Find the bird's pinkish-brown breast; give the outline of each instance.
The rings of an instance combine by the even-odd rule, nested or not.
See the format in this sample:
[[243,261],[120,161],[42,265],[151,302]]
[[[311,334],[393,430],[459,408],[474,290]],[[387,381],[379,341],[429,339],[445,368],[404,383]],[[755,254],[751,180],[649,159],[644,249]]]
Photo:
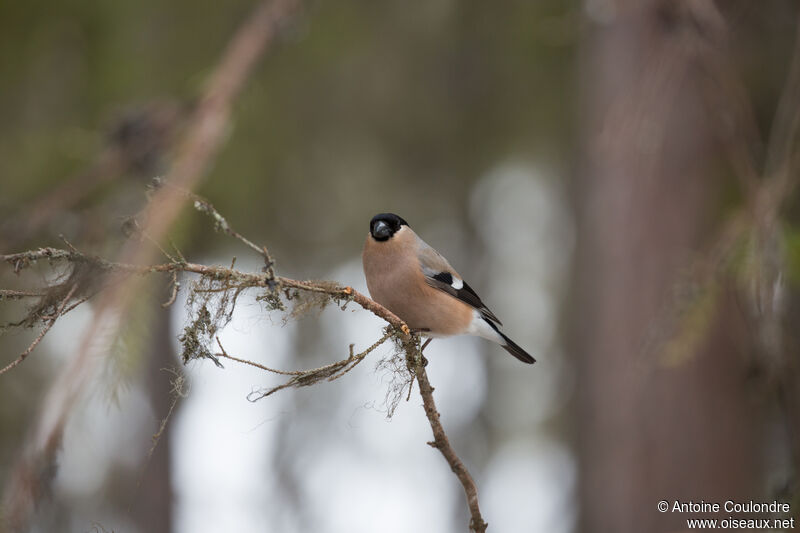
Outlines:
[[387,241],[379,242],[368,235],[362,255],[363,265],[369,293],[373,299],[394,313],[408,324],[410,328],[428,330],[433,335],[449,336],[462,333],[467,329],[473,318],[473,308],[442,291],[429,286],[421,269],[417,254],[418,245],[416,234],[405,225]]

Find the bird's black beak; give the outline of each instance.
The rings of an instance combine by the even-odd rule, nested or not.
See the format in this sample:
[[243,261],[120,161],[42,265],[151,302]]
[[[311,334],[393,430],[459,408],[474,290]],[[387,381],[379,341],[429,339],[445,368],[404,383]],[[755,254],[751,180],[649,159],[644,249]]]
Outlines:
[[375,222],[372,228],[372,234],[375,239],[380,240],[384,240],[388,239],[391,235],[391,229],[387,223],[381,220]]

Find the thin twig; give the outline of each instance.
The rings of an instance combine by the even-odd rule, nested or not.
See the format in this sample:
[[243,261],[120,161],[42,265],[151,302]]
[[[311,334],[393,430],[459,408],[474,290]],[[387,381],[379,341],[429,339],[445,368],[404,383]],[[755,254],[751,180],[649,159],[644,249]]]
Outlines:
[[225,217],[222,216],[211,203],[195,194],[188,192],[194,200],[194,207],[199,211],[206,213],[214,218],[218,228],[233,237],[239,240],[247,246],[263,256],[265,261],[264,272],[268,274],[270,282],[275,279],[274,261],[266,246],[258,246],[238,232],[232,227]]
[[248,360],[229,355],[224,348],[218,336],[217,335],[216,340],[221,352],[214,355],[216,356],[232,360],[241,363],[256,367],[263,370],[280,375],[293,376],[303,375],[305,371],[284,371],[276,369]]
[[8,289],[0,289],[0,299],[6,298],[11,299],[19,299],[33,297],[40,297],[45,295],[47,293],[40,291],[24,291]]
[[232,227],[225,217],[222,216],[211,203],[199,196],[189,191],[180,191],[193,200],[193,204],[195,209],[210,216],[214,219],[217,229],[237,239],[260,255],[265,255],[266,248],[258,246],[238,232]]
[[162,420],[156,433],[152,437],[152,444],[148,454],[147,460],[149,462],[167,426],[169,420],[179,400],[188,396],[188,390],[185,389],[186,380],[182,373],[173,369],[165,368],[163,370],[171,373],[176,377],[172,382],[172,391],[171,389],[172,399],[168,412]]
[[418,350],[416,342],[405,342],[404,346],[407,356],[407,360],[413,371],[419,386],[425,412],[430,424],[434,437],[433,441],[428,442],[429,445],[439,450],[462,485],[470,512],[471,518],[469,526],[471,530],[477,533],[484,533],[488,525],[483,519],[480,511],[477,487],[471,475],[452,447],[440,420],[440,415],[435,404],[433,394],[434,389],[430,383],[425,368],[424,359],[420,350]]
[[48,321],[46,325],[26,350],[21,353],[16,359],[1,369],[0,370],[0,375],[1,375],[12,369],[24,361],[36,347],[53,326],[58,318],[65,312],[65,307],[70,300],[77,289],[78,285],[74,284],[69,291],[67,295],[63,300],[54,314]]
[[324,379],[332,381],[345,375],[361,362],[364,358],[397,332],[393,328],[389,328],[381,338],[363,351],[357,354],[353,354],[353,347],[351,343],[349,357],[321,367],[306,370],[292,371],[286,371],[275,369],[253,361],[229,355],[225,350],[218,337],[216,339],[222,353],[213,354],[217,357],[229,359],[240,363],[249,365],[278,375],[293,376],[290,380],[278,386],[265,390],[255,391],[248,397],[252,401],[256,401],[289,387],[298,387],[312,385]]
[[93,297],[97,292],[92,293],[80,298],[64,309],[59,315],[62,316],[67,314]]
[[161,304],[162,308],[166,308],[172,305],[176,300],[178,292],[180,288],[180,283],[177,278],[177,271],[172,273],[171,285],[172,289],[171,294],[169,300]]

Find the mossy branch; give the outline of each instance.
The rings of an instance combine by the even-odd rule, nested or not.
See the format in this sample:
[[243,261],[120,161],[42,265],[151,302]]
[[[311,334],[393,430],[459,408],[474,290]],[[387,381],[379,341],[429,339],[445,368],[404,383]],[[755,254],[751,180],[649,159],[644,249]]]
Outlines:
[[[267,289],[266,299],[272,302],[280,302],[280,294],[290,295],[289,289],[301,293],[322,294],[337,301],[352,301],[386,321],[389,325],[381,338],[362,352],[355,354],[351,344],[349,357],[315,369],[296,371],[284,371],[228,354],[216,335],[217,328],[212,326],[212,317],[204,302],[198,316],[182,337],[185,362],[195,357],[209,357],[219,366],[219,359],[223,358],[252,366],[272,373],[291,376],[285,383],[272,388],[251,393],[249,400],[256,401],[286,388],[310,386],[324,380],[334,380],[348,373],[369,354],[391,337],[397,337],[405,353],[408,369],[418,382],[425,412],[433,432],[434,440],[428,443],[440,451],[462,484],[471,514],[470,529],[479,533],[485,532],[487,526],[481,515],[478,503],[477,488],[471,476],[451,445],[440,421],[433,397],[433,388],[428,379],[418,337],[410,331],[407,325],[392,312],[368,297],[350,287],[326,281],[298,280],[276,275],[269,264],[270,272],[250,273],[230,268],[179,261],[143,266],[114,262],[86,255],[75,249],[43,248],[14,254],[0,255],[0,261],[8,263],[16,273],[42,260],[79,265],[91,265],[94,273],[113,272],[124,275],[173,274],[180,272],[198,275],[208,285],[196,284],[193,290],[197,293],[238,293],[247,288]],[[77,286],[73,286],[46,327],[25,355],[29,354],[73,297]],[[215,354],[199,349],[198,331],[202,334],[213,334],[220,351]],[[32,297],[47,294],[47,290],[21,291],[20,295]],[[245,239],[226,225],[226,232],[240,239]],[[226,310],[224,303],[217,312],[231,314],[233,309]],[[186,357],[187,342],[194,357]],[[266,248],[251,247],[258,251],[263,250],[266,258]],[[20,363],[19,359],[0,373]],[[43,317],[27,317],[29,321]]]
[[[213,281],[224,281],[229,284],[228,288],[243,287],[260,287],[269,288],[272,277],[264,273],[250,273],[231,268],[178,261],[145,266],[114,262],[97,257],[84,254],[78,251],[53,248],[42,248],[35,250],[12,254],[0,255],[0,261],[10,264],[17,273],[41,260],[62,261],[75,265],[80,264],[90,264],[96,267],[99,272],[116,272],[122,274],[147,275],[145,274],[183,272],[197,274],[206,279]],[[275,287],[271,290],[296,289],[303,292],[327,294],[334,298],[352,300],[363,308],[383,319],[406,335],[411,334],[408,326],[395,314],[363,294],[350,287],[324,281],[312,280],[297,280],[281,276],[274,276]],[[15,291],[21,297],[30,297],[41,296],[44,292],[28,291]]]
[[[325,380],[330,381],[345,375],[388,339],[395,336],[404,353],[408,372],[418,382],[425,412],[435,437],[429,444],[439,450],[462,485],[471,515],[470,529],[478,533],[485,533],[487,526],[479,510],[477,487],[468,471],[452,447],[440,421],[433,397],[434,390],[428,379],[418,335],[412,333],[402,320],[383,306],[350,287],[327,281],[298,280],[274,274],[270,258],[264,272],[252,273],[226,267],[206,265],[179,260],[153,265],[137,265],[115,262],[84,254],[76,249],[42,248],[15,254],[0,255],[0,261],[5,262],[18,272],[40,261],[92,266],[85,271],[100,275],[114,272],[114,282],[124,282],[125,276],[140,276],[156,274],[170,274],[173,285],[173,302],[178,285],[174,276],[178,273],[196,274],[200,281],[194,284],[190,298],[205,297],[194,321],[185,329],[181,339],[184,344],[184,362],[199,357],[208,357],[221,366],[218,359],[226,359],[249,365],[275,374],[291,376],[286,382],[275,387],[251,393],[249,400],[256,401],[288,387],[306,387]],[[346,358],[318,368],[296,371],[284,371],[228,354],[217,336],[219,317],[224,316],[229,320],[239,293],[246,289],[258,289],[267,291],[261,298],[273,308],[282,308],[281,295],[288,299],[299,298],[302,294],[325,295],[322,305],[334,299],[344,307],[350,300],[386,321],[388,325],[382,337],[362,352],[354,354],[354,346],[350,344],[350,355]],[[31,351],[76,294],[75,284],[60,304],[56,313],[27,353]],[[47,297],[48,288],[34,291],[20,291],[15,297]],[[214,338],[220,351],[213,354],[202,343],[202,335]],[[218,303],[213,317],[207,306],[209,295],[221,295],[222,301]],[[241,236],[227,226],[226,232],[244,241]],[[25,319],[31,321],[43,320],[45,316],[30,316]],[[250,247],[262,252],[265,257],[269,257],[266,248]],[[228,297],[232,293],[233,304]]]

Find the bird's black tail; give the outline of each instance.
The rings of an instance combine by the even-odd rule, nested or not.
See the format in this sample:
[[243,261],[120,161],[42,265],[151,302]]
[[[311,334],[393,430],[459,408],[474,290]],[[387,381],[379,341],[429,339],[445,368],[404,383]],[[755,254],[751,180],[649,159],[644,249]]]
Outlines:
[[533,364],[536,360],[529,354],[504,334],[499,331],[498,332],[503,339],[505,343],[502,345],[508,352],[521,361],[528,364]]

